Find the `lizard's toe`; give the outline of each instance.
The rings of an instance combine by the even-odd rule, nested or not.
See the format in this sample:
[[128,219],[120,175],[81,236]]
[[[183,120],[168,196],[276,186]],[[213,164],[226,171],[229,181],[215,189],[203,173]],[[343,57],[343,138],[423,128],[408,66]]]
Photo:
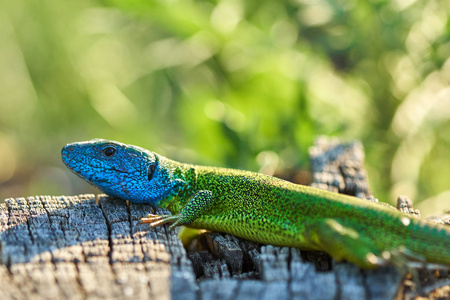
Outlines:
[[178,218],[178,216],[168,215],[158,215],[150,214],[143,218],[141,218],[140,223],[149,223],[152,228],[168,223],[170,223],[177,220]]

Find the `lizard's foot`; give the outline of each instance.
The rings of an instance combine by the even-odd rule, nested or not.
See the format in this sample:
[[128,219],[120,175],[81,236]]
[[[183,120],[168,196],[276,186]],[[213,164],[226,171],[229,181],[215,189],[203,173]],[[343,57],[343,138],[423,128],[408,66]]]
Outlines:
[[[149,223],[152,228],[168,223],[172,223],[177,221],[180,218],[176,215],[162,215],[148,214],[148,215],[141,219],[139,223]],[[172,231],[172,229],[173,224],[170,228]]]
[[404,247],[401,247],[396,249],[388,250],[383,251],[378,257],[372,253],[368,253],[365,258],[374,266],[380,266],[393,265],[399,269],[409,269],[409,261],[414,260],[423,264],[426,262],[423,257],[418,256]]
[[383,256],[378,256],[376,255],[371,252],[370,252],[365,255],[364,260],[368,262],[370,264],[369,268],[372,267],[379,267],[389,265],[390,263],[389,259],[387,259]]
[[395,266],[399,268],[404,268],[410,270],[418,269],[441,270],[450,270],[450,267],[443,264],[439,264],[433,263],[428,262],[425,257],[414,252],[407,248],[403,247],[401,247],[388,251],[384,251],[381,256],[387,261],[388,261]]
[[181,212],[175,215],[158,215],[150,214],[145,217],[141,219],[141,223],[149,223],[152,228],[160,225],[168,223],[172,223],[173,224],[169,227],[171,231],[177,226],[188,225],[200,216],[213,204],[215,199],[212,195],[212,191],[202,190],[196,193],[188,203],[181,211]]

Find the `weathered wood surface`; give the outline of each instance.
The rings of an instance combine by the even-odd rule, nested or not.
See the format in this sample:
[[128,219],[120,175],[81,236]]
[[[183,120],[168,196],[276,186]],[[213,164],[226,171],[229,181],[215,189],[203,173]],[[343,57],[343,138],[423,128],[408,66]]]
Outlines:
[[192,299],[196,297],[196,286],[191,264],[175,233],[169,233],[165,227],[148,230],[147,226],[137,224],[139,218],[151,212],[151,207],[144,205],[138,206],[131,204],[127,207],[126,202],[103,197],[100,201],[100,206],[95,205],[95,195],[50,197],[45,196],[13,199],[8,199],[5,204],[0,206],[1,250],[0,281],[0,299],[40,299],[131,298],[144,299],[148,298],[167,299],[171,294],[176,295],[181,299]]
[[[391,299],[417,295],[408,291],[411,281],[405,280],[392,266],[368,271],[347,263],[335,263],[326,253],[300,251],[296,249],[262,245],[219,233],[204,233],[189,248],[187,254],[175,232],[169,232],[166,226],[150,229],[144,224],[138,224],[139,219],[152,211],[152,206],[131,204],[104,196],[96,206],[94,195],[52,197],[44,196],[10,199],[0,206],[0,299],[250,299]],[[370,193],[363,165],[364,153],[360,143],[341,144],[337,140],[319,139],[311,150],[311,162],[315,186],[355,195],[374,201]],[[450,287],[442,287],[437,291],[430,291],[440,284],[432,273],[423,272],[419,274],[428,284],[421,288],[429,299],[450,297]],[[407,199],[402,199],[399,209],[409,213],[415,213]],[[438,219],[442,223],[450,219],[445,215]],[[441,278],[449,277],[441,272]]]

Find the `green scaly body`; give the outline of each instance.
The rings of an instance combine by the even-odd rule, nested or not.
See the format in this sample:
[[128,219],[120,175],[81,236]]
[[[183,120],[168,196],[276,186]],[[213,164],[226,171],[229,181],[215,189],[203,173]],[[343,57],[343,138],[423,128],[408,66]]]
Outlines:
[[[89,142],[70,144],[63,149],[63,157],[68,157],[72,154],[80,155],[85,148],[94,149],[85,161],[79,158],[64,159],[66,164],[78,174],[104,191],[108,194],[135,202],[149,203],[168,208],[172,214],[166,216],[150,215],[142,220],[156,226],[166,223],[173,223],[172,228],[179,225],[229,233],[239,237],[262,243],[311,250],[321,250],[327,252],[338,260],[344,259],[365,268],[375,267],[387,262],[382,256],[383,252],[392,254],[401,249],[406,249],[408,253],[421,257],[420,261],[450,265],[450,229],[435,225],[409,217],[393,209],[374,203],[353,197],[292,183],[266,175],[245,171],[185,164],[173,161],[143,149],[114,142],[101,140],[95,140]],[[133,170],[145,170],[140,178],[135,177],[137,171],[127,179],[127,172],[131,167],[131,158],[125,156],[127,162],[124,166],[124,157],[111,158],[102,154],[109,149],[113,148],[119,154],[125,152],[135,159],[136,155],[149,162],[142,167],[143,162],[134,162]],[[102,164],[107,163],[109,168],[99,167],[104,173],[97,181],[93,176],[93,170],[98,170],[97,164],[92,162],[92,154]]]

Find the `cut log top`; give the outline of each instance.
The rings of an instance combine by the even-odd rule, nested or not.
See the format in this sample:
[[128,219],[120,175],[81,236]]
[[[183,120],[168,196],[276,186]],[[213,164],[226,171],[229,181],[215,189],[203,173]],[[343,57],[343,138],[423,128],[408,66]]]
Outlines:
[[[128,203],[124,201],[102,196],[97,206],[94,195],[74,196],[41,196],[6,200],[0,207],[0,299],[234,299],[394,299],[397,295],[404,296],[408,291],[408,284],[394,268],[388,267],[367,271],[347,263],[335,263],[326,253],[301,251],[297,249],[276,247],[249,242],[226,234],[216,233],[204,233],[186,251],[175,232],[171,232],[164,226],[152,229],[146,224],[137,224],[141,217],[154,212],[150,205]],[[376,201],[370,193],[363,165],[364,153],[360,143],[343,144],[336,140],[319,139],[310,151],[315,186],[349,194]],[[428,293],[428,296],[450,297],[450,287]],[[408,201],[402,198],[401,210],[406,212],[415,213]],[[160,214],[168,212],[157,208],[156,213]],[[448,216],[443,216],[440,221],[449,220]]]

